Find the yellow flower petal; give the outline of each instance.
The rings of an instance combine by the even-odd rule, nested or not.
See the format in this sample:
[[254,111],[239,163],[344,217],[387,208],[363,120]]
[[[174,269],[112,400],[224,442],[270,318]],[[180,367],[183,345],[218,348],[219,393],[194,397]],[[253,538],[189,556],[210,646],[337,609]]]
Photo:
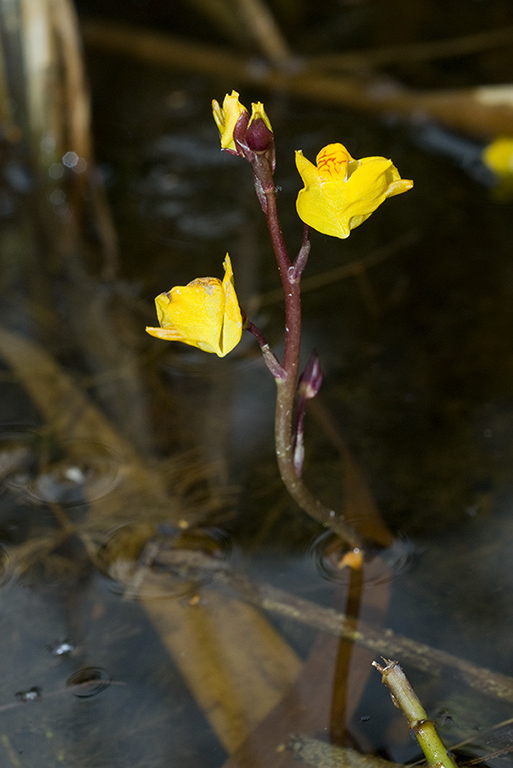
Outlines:
[[233,271],[230,258],[227,253],[223,265],[225,273],[222,283],[222,287],[225,299],[224,304],[224,311],[221,336],[221,348],[222,352],[221,357],[225,355],[233,349],[239,342],[241,338],[243,326],[241,312],[235,290]]
[[347,177],[349,162],[355,162],[345,147],[342,144],[336,143],[328,145],[319,152],[316,159],[317,171],[320,178],[326,180],[341,180],[341,177]]
[[362,223],[389,197],[405,192],[413,186],[413,181],[403,180],[391,160],[381,157],[370,157],[355,161],[342,144],[331,144],[321,150],[317,156],[315,165],[305,158],[300,150],[296,152],[296,164],[305,187],[299,192],[296,205],[298,214],[302,221],[322,233],[344,239],[348,237],[351,231]]
[[179,341],[224,358],[239,342],[242,334],[242,317],[234,287],[233,272],[230,258],[227,254],[223,265],[225,272],[222,282],[217,278],[197,278],[185,286],[178,286],[156,297],[155,301],[159,328],[147,327],[146,331],[151,335],[164,340]]
[[212,101],[213,116],[220,133],[221,144],[221,148],[237,152],[237,148],[233,137],[233,133],[239,119],[244,113],[249,114],[245,106],[239,102],[239,93],[233,90],[231,94],[226,94],[224,98],[222,108],[216,100]]

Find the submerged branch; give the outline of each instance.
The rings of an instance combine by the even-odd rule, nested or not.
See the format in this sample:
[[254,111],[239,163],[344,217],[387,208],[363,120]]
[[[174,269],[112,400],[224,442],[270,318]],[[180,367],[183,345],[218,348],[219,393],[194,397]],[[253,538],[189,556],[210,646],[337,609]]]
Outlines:
[[404,663],[437,678],[449,670],[456,670],[467,685],[481,694],[513,703],[513,678],[492,671],[469,662],[454,655],[395,633],[389,629],[380,630],[356,622],[341,612],[315,604],[268,584],[254,584],[244,575],[233,571],[229,566],[197,552],[182,552],[176,550],[166,553],[166,560],[158,565],[172,569],[182,577],[224,585],[237,590],[243,598],[268,611],[317,629],[351,641],[385,658],[401,658]]
[[261,51],[272,62],[279,67],[286,67],[292,55],[287,42],[273,14],[268,6],[260,0],[239,0],[239,9],[246,23],[247,29],[251,32]]
[[377,756],[362,754],[353,749],[346,747],[342,747],[313,738],[303,734],[293,734],[286,746],[294,755],[296,759],[316,768],[400,768],[401,765]]
[[339,69],[359,69],[408,62],[423,62],[470,55],[495,48],[511,45],[513,41],[513,26],[510,25],[454,38],[424,41],[418,41],[401,45],[397,44],[359,51],[352,51],[315,55],[310,58],[310,66],[314,69],[334,70]]

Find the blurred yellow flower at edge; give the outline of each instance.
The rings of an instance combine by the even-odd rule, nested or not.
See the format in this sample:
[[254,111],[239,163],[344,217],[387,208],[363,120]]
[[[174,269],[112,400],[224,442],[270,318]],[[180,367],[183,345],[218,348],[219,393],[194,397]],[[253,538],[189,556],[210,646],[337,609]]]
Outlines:
[[179,341],[224,358],[240,341],[243,328],[242,317],[234,286],[233,272],[230,258],[227,254],[223,264],[225,272],[223,280],[216,278],[197,278],[185,286],[178,286],[156,297],[155,302],[159,327],[147,327],[146,331],[151,335],[164,340]]
[[489,168],[498,176],[513,176],[513,137],[504,136],[496,139],[484,148],[482,155],[483,162]]
[[402,179],[397,169],[390,160],[383,157],[370,157],[354,160],[342,144],[336,143],[324,147],[317,156],[315,165],[305,158],[301,150],[296,152],[296,165],[305,187],[299,192],[296,205],[299,217],[303,222],[322,233],[345,239],[349,236],[351,230],[359,226],[389,197],[403,193],[412,188],[414,181]]
[[492,195],[495,200],[501,202],[509,201],[513,199],[513,137],[509,136],[499,136],[484,148],[482,152],[482,160],[484,164],[494,175],[494,183]]

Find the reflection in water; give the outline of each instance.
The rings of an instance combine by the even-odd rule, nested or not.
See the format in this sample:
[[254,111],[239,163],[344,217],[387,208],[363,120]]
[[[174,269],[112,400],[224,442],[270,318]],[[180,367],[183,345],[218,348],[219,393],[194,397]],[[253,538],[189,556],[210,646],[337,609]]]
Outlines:
[[218,528],[182,530],[166,526],[156,529],[149,524],[134,524],[120,527],[110,535],[101,547],[98,554],[99,562],[103,572],[110,578],[110,589],[126,598],[141,600],[160,598],[181,597],[194,594],[200,585],[205,584],[212,578],[207,568],[193,579],[182,569],[174,567],[173,553],[187,557],[187,553],[197,553],[205,557],[204,563],[211,559],[213,567],[225,565],[233,559],[233,542],[226,532]]
[[[0,575],[4,735],[0,743],[0,764],[15,764],[22,751],[27,765],[152,766],[170,768],[284,765],[291,714],[303,705],[304,726],[325,737],[333,695],[334,667],[322,656],[326,638],[348,645],[354,662],[351,628],[343,635],[348,572],[337,568],[339,554],[330,534],[318,534],[304,555],[311,529],[280,491],[271,450],[271,388],[246,350],[224,371],[185,352],[152,351],[142,336],[158,286],[204,271],[228,239],[253,304],[276,287],[262,243],[260,213],[248,202],[240,168],[219,153],[208,105],[219,86],[208,79],[173,75],[95,55],[89,60],[96,101],[100,154],[107,162],[123,256],[122,273],[141,288],[116,281],[113,253],[106,259],[105,213],[87,176],[66,165],[67,152],[94,162],[66,133],[50,149],[50,175],[23,155],[28,142],[6,133],[2,147],[10,156],[0,196],[2,260],[2,329],[15,329],[18,339],[2,334],[2,397],[0,401]],[[400,155],[418,184],[407,213],[381,217],[346,245],[316,243],[313,275],[339,275],[346,262],[357,265],[375,311],[370,314],[352,280],[318,282],[305,295],[306,333],[326,363],[323,398],[363,468],[388,522],[423,537],[423,558],[401,534],[390,547],[366,553],[363,583],[390,589],[392,608],[379,627],[380,606],[373,612],[365,647],[408,653],[430,711],[450,711],[441,724],[451,742],[470,729],[502,720],[511,704],[511,535],[508,521],[496,518],[496,492],[510,507],[512,450],[511,217],[460,171],[409,146],[400,129],[273,96],[272,112],[291,157],[279,165],[280,207],[290,210],[285,236],[298,237],[293,202],[299,182],[291,172],[293,147],[310,152],[332,140],[347,137],[355,151]],[[371,678],[356,716],[363,745],[401,759],[414,756],[407,732],[396,728],[388,698]],[[306,415],[309,449],[305,467],[322,490],[339,499],[340,457],[310,414]],[[240,511],[234,544],[213,513],[226,514],[225,480],[244,489],[228,513]],[[419,234],[393,261],[371,259],[408,225]],[[237,763],[236,752],[251,732],[268,747],[267,761]],[[274,342],[278,334],[280,305],[265,304],[259,317]],[[467,658],[502,671],[500,700],[493,694],[496,679],[474,663],[469,684]],[[251,551],[253,581],[232,567],[240,551]],[[411,4],[392,3],[406,12],[397,16],[397,35],[408,38]],[[300,734],[296,741],[314,747],[320,766],[327,749]],[[414,4],[421,35],[430,3]],[[432,71],[434,83],[451,76],[446,64]],[[212,472],[198,470],[204,455],[219,463]],[[452,32],[445,15],[435,15],[446,36]],[[425,63],[418,82],[425,87],[431,65]],[[344,28],[346,9],[339,3],[335,14]],[[27,728],[27,712],[38,717],[37,728]],[[425,644],[453,655],[440,660]],[[105,669],[128,684],[115,687]],[[480,74],[490,79],[490,56]],[[297,578],[291,577],[292,560],[299,561]],[[368,666],[354,667],[363,682]],[[85,707],[67,694],[92,700]],[[321,651],[310,654],[314,634]],[[302,697],[289,696],[295,681]],[[137,717],[137,733],[126,726]]]
[[[14,576],[15,569],[14,566],[14,561],[8,543],[0,540],[0,588],[7,586]],[[5,534],[3,531],[0,531],[0,537],[3,538]]]

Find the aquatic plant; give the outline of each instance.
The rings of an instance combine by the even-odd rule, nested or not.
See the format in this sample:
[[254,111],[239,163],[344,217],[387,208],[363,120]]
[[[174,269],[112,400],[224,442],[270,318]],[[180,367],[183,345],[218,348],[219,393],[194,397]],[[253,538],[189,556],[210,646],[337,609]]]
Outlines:
[[212,102],[213,116],[220,133],[221,149],[245,159],[252,167],[255,190],[266,220],[283,288],[285,309],[285,341],[283,357],[279,360],[261,332],[240,309],[235,291],[229,257],[225,261],[225,277],[222,283],[216,278],[199,278],[183,287],[176,287],[158,296],[156,302],[160,328],[147,328],[148,333],[166,340],[177,340],[223,357],[239,343],[243,327],[253,334],[260,346],[265,363],[276,381],[275,446],[280,475],[289,492],[303,510],[324,526],[332,529],[352,549],[345,562],[353,567],[361,562],[362,538],[344,516],[327,507],[309,491],[302,478],[304,454],[303,425],[307,401],[317,395],[322,383],[322,375],[318,358],[314,352],[301,374],[299,368],[301,341],[301,279],[310,254],[310,228],[344,239],[367,219],[388,198],[411,189],[413,182],[402,178],[391,160],[381,157],[367,157],[355,161],[341,143],[332,143],[320,150],[315,166],[300,151],[296,152],[296,164],[304,184],[297,197],[297,212],[304,225],[301,246],[295,260],[290,257],[282,232],[278,216],[274,176],[276,161],[273,128],[262,103],[253,103],[251,114],[239,100],[239,93],[233,91],[224,97],[223,103]]

